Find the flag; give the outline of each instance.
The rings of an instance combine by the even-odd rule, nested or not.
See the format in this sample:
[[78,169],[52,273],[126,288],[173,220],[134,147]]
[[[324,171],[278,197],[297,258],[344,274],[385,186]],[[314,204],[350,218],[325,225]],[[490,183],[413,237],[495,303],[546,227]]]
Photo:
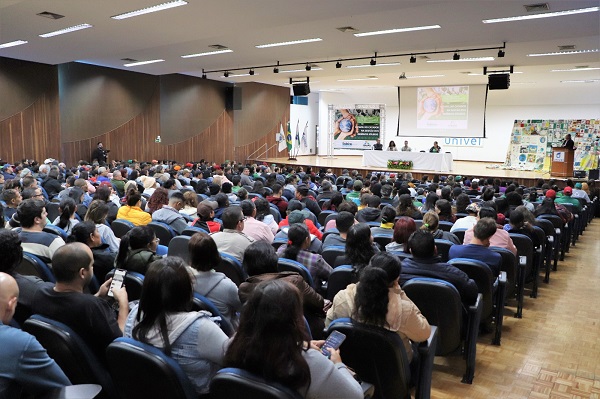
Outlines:
[[306,148],[308,147],[307,140],[307,134],[308,122],[307,120],[302,136],[302,143],[304,148]]
[[298,119],[297,123],[295,139],[296,141],[296,146],[297,146],[299,150],[299,148],[301,144],[300,140],[299,127],[299,121]]
[[280,122],[280,131],[277,135],[277,142],[279,143],[278,148],[278,150],[279,152],[283,151],[286,147],[286,143],[285,136],[283,128],[283,126]]
[[291,130],[290,123],[288,120],[287,127],[286,143],[288,152],[292,150],[292,135]]

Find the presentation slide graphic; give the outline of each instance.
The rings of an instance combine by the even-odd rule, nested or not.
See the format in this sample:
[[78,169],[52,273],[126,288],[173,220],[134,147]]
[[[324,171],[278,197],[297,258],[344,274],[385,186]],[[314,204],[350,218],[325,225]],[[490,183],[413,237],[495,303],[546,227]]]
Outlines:
[[421,87],[417,88],[417,128],[422,129],[468,129],[469,86],[441,86],[439,87]]
[[333,117],[334,123],[333,129],[334,149],[371,149],[381,135],[381,109],[378,104],[376,107],[346,108],[334,107],[332,112],[334,113]]

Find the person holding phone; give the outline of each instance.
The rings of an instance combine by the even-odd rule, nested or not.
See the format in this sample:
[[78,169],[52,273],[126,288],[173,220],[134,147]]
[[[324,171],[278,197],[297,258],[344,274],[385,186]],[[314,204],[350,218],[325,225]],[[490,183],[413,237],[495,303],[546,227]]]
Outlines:
[[363,398],[363,392],[361,387],[344,364],[337,349],[329,348],[330,359],[323,355],[320,350],[326,341],[309,341],[303,316],[302,302],[299,290],[291,284],[281,279],[261,282],[256,286],[243,309],[237,333],[231,340],[225,356],[225,366],[241,368],[258,375],[268,380],[279,383],[297,391],[305,398],[314,398],[331,399],[335,398],[358,399]]
[[403,342],[409,361],[413,358],[412,342],[421,342],[427,340],[431,332],[431,328],[427,320],[400,287],[399,282],[401,263],[398,257],[386,252],[382,252],[373,256],[368,266],[361,271],[358,284],[351,284],[344,290],[338,292],[333,301],[333,305],[327,313],[326,327],[335,319],[349,317],[363,323],[373,325],[397,332]]

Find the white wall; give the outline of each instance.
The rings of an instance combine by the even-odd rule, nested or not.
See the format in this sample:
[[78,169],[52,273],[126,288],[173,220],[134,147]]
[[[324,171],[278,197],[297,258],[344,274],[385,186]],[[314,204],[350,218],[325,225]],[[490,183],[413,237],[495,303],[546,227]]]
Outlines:
[[[302,155],[317,154],[317,134],[318,114],[319,110],[318,103],[318,93],[313,93],[308,95],[308,106],[293,104],[290,105],[290,126],[292,134],[293,144],[293,151],[298,150],[298,155]],[[307,122],[308,122],[307,133],[307,147],[304,147],[301,139],[301,145],[297,150],[296,145],[295,137],[296,133],[296,127],[298,120],[299,122],[300,139],[302,135]]]
[[[600,119],[600,88],[598,84],[577,84],[565,87],[536,90],[534,85],[514,86],[506,90],[489,91],[486,118],[486,138],[480,140],[480,146],[446,146],[443,138],[396,137],[398,112],[397,87],[364,89],[354,91],[332,92],[320,92],[318,103],[319,126],[321,131],[319,138],[319,155],[325,155],[327,147],[328,105],[361,104],[386,104],[386,119],[383,140],[385,146],[393,139],[398,147],[403,144],[404,140],[408,140],[413,151],[428,150],[436,139],[444,151],[452,152],[454,159],[459,160],[494,162],[504,162],[509,146],[510,136],[515,119]],[[358,155],[361,151],[345,150],[335,150],[335,155]],[[313,107],[318,104],[309,100],[309,106]]]

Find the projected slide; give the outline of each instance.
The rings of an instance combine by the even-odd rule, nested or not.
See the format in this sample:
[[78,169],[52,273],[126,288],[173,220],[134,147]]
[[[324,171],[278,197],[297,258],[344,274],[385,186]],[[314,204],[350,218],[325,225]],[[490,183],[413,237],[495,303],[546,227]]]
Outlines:
[[468,125],[469,86],[444,86],[442,87],[421,87],[417,88],[417,128],[422,129],[466,129]]

